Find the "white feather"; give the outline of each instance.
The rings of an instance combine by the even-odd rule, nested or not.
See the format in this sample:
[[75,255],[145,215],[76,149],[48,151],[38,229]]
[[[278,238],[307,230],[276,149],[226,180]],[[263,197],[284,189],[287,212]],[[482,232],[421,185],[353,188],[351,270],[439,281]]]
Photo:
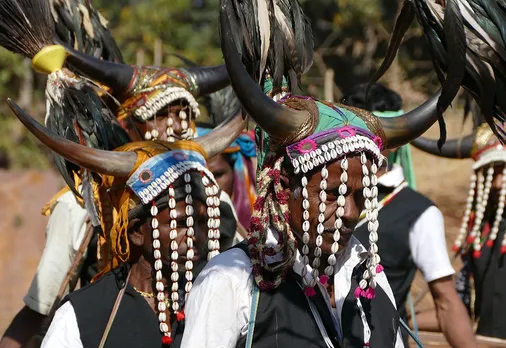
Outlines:
[[295,40],[293,31],[290,23],[278,5],[278,1],[275,0],[274,8],[274,12],[276,20],[278,23],[292,52],[296,49],[295,45]]
[[257,12],[258,26],[261,42],[261,57],[259,71],[259,84],[265,70],[267,59],[268,52],[270,45],[270,36],[271,36],[269,15],[267,1],[269,0],[257,0]]

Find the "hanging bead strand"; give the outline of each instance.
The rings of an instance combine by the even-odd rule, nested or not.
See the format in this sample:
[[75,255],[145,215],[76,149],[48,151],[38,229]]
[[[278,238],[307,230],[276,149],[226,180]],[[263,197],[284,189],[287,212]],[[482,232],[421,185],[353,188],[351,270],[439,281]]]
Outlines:
[[190,173],[184,173],[185,189],[186,196],[185,200],[186,206],[185,210],[186,216],[186,222],[187,230],[186,234],[187,240],[187,250],[185,267],[186,271],[185,275],[187,281],[185,285],[185,302],[192,287],[193,273],[193,264],[194,250],[193,248],[195,232],[194,231],[194,219],[193,214],[194,214],[192,193],[191,178]]
[[474,172],[471,177],[469,190],[467,199],[466,206],[462,222],[460,228],[458,236],[453,245],[452,250],[458,252],[461,248],[466,239],[468,233],[469,227],[469,221],[472,209],[477,181],[477,177]]
[[165,287],[162,281],[162,271],[163,264],[161,259],[160,244],[159,238],[160,234],[158,229],[159,225],[157,217],[158,213],[158,209],[153,200],[150,211],[152,218],[151,222],[153,241],[153,252],[155,261],[154,266],[156,279],[157,301],[158,301],[157,306],[158,310],[159,328],[163,335],[162,340],[162,344],[170,344],[172,341],[168,326],[166,322],[167,320],[165,298]]
[[177,234],[177,213],[176,209],[175,190],[171,185],[168,190],[169,195],[169,199],[168,206],[169,204],[170,226],[170,231],[169,233],[171,253],[171,281],[172,283],[171,290],[172,310],[176,315],[179,311],[180,307],[179,306],[179,272],[178,260],[179,256],[178,251]]
[[487,170],[487,174],[483,189],[482,190],[482,195],[477,204],[476,214],[475,221],[472,232],[473,238],[473,257],[478,259],[481,255],[481,226],[487,204],[493,178],[494,170],[493,166],[490,166]]
[[[494,222],[491,232],[490,239],[491,243],[489,243],[490,248],[494,243],[494,242],[497,237],[499,230],[500,224],[502,220],[505,206],[506,194],[506,166],[502,172],[502,182],[501,189],[499,194],[498,205]],[[502,239],[500,251],[502,254],[506,254],[506,233]]]

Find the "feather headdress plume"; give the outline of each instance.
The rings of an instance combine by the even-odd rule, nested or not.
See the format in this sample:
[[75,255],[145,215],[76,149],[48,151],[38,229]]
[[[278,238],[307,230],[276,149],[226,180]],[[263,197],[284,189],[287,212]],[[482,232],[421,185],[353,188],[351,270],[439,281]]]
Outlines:
[[417,18],[429,43],[434,66],[443,87],[438,103],[441,131],[439,146],[443,145],[446,135],[442,114],[451,103],[457,94],[460,86],[464,87],[478,103],[488,124],[501,141],[505,139],[506,81],[506,8],[504,0],[405,0],[396,21],[387,52],[386,58],[372,80],[377,81],[389,67],[398,50],[404,35],[413,19]]
[[289,86],[293,90],[299,82],[300,76],[309,70],[313,61],[313,50],[314,46],[310,22],[303,12],[297,0],[229,0],[225,2],[226,14],[229,17],[240,55],[247,70],[254,80],[260,83],[267,69],[272,78],[274,91],[280,90],[284,76],[288,78]]
[[[103,149],[113,149],[125,143],[130,139],[116,121],[113,114],[102,102],[97,93],[97,87],[64,68],[65,52],[61,47],[53,45],[53,41],[56,35],[48,0],[1,0],[0,5],[0,45],[11,51],[32,59],[35,70],[48,74],[46,89],[46,116],[45,123],[50,129],[59,135],[86,146]],[[57,167],[66,182],[76,195],[81,196],[75,186],[74,175],[80,175],[83,186],[82,190],[92,222],[95,226],[99,225],[97,212],[93,205],[93,193],[91,173],[86,170],[82,170],[53,152]]]
[[123,63],[122,55],[108,27],[108,22],[94,7],[90,0],[49,0],[52,17],[55,25],[55,30],[59,39],[71,47],[79,51],[95,57],[114,62]]

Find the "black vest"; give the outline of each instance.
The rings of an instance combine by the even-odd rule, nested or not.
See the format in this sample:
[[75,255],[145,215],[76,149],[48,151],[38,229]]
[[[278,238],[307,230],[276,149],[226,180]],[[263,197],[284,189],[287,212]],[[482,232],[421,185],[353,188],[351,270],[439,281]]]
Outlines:
[[475,305],[475,309],[476,317],[479,318],[477,334],[492,337],[506,339],[506,261],[504,256],[500,251],[502,240],[506,230],[506,224],[504,218],[499,227],[499,232],[495,242],[491,248],[485,245],[481,248],[481,257],[475,260],[472,255],[468,256],[471,270],[474,278],[476,294]]
[[[379,223],[379,228],[378,232],[379,236],[377,243],[382,264],[393,292],[400,317],[405,319],[407,318],[405,305],[417,268],[413,261],[409,244],[409,231],[418,219],[429,207],[435,205],[429,199],[406,186],[390,202],[379,211],[378,219]],[[355,230],[354,234],[365,247],[369,248],[369,233],[367,229],[367,222]],[[379,199],[383,199],[387,194],[393,191],[389,188],[379,186],[380,190]]]
[[[285,281],[276,290],[264,291],[260,293],[252,344],[253,348],[271,348],[277,347],[300,348],[327,347],[309,306],[308,299],[302,289],[300,276],[290,271]],[[359,311],[353,293],[358,284],[357,279],[363,272],[362,266],[358,266],[352,280],[352,286],[344,304],[342,312],[342,321],[343,339],[339,340],[331,314],[323,296],[317,288],[317,295],[309,298],[315,305],[329,337],[335,348],[363,348],[364,344],[363,335],[363,327]],[[398,325],[398,317],[394,307],[382,289],[377,286],[377,294],[375,299],[371,300],[361,299],[372,334],[370,342],[372,347],[394,347]],[[241,337],[238,342],[236,347],[240,348],[245,347],[246,337]],[[245,243],[240,243],[237,247],[248,253]]]
[[[127,272],[125,267],[121,267],[105,275],[100,279],[89,285],[68,295],[62,302],[70,301],[74,309],[82,343],[84,348],[97,348],[104,332],[118,294],[125,282]],[[158,317],[143,297],[142,298],[128,283],[126,289],[105,345],[106,348],[121,347],[144,347],[149,348],[162,347],[162,334],[159,328]],[[172,332],[173,342],[170,348],[179,347],[184,327],[173,319]]]

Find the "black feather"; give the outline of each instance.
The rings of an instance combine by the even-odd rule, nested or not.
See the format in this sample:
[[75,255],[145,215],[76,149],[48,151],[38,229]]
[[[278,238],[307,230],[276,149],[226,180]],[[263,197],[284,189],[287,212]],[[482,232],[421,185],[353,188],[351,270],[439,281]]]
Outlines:
[[405,34],[415,18],[415,11],[412,3],[408,0],[404,0],[403,4],[395,23],[387,49],[385,57],[377,71],[373,75],[367,87],[366,97],[371,86],[381,78],[391,65],[396,56]]
[[[266,68],[269,72],[273,80],[273,87],[276,92],[281,90],[283,77],[289,78],[289,86],[293,89],[298,84],[300,76],[311,67],[313,60],[313,52],[314,46],[311,27],[310,23],[297,0],[268,0],[267,5],[269,12],[270,44],[267,55]],[[223,5],[223,15],[228,15],[237,47],[247,71],[255,81],[261,81],[264,72],[259,72],[261,59],[261,43],[260,30],[258,22],[257,2],[266,0],[226,0]],[[283,29],[285,27],[279,23],[275,15],[275,8],[278,8],[286,19],[284,23],[290,32],[289,36]]]
[[0,46],[1,46],[11,51],[31,58],[44,47],[51,44],[54,34],[54,27],[49,9],[47,5],[47,0],[2,0],[0,3]]

